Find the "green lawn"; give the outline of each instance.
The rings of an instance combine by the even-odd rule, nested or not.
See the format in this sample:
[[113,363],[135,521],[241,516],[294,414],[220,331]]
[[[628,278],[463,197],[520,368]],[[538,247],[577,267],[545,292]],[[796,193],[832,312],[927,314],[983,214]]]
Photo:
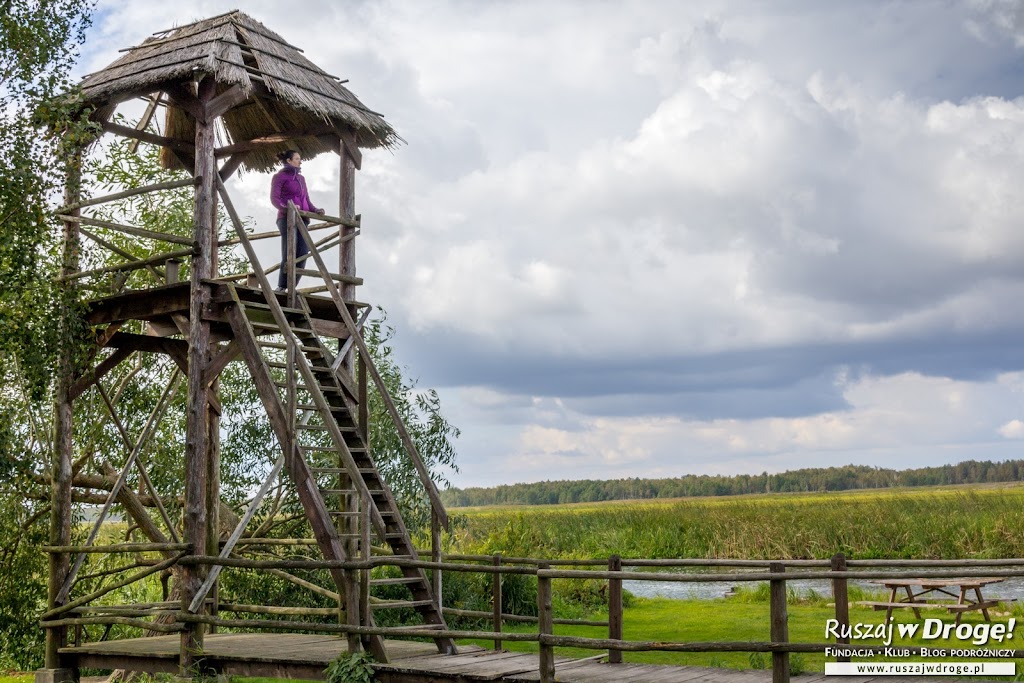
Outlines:
[[27,673],[29,674],[5,675],[0,675],[0,683],[32,683],[35,674]]
[[[636,600],[634,606],[624,609],[624,638],[628,640],[673,641],[769,641],[769,607],[767,603],[747,602],[730,599],[684,601],[658,598]],[[715,653],[625,652],[624,662],[689,665],[743,669],[771,667],[771,654]],[[824,634],[826,621],[835,616],[832,605],[800,603],[789,607],[789,635],[792,642],[820,643],[829,641]],[[819,653],[791,654],[793,670],[824,672],[825,655]],[[956,648],[974,648],[970,642],[913,639],[905,642],[894,636],[893,646],[918,646]],[[607,638],[606,628],[590,627],[555,626],[555,634],[600,638]],[[877,624],[884,620],[884,613],[853,607],[850,621]],[[556,647],[556,654],[572,657],[590,656],[598,652]],[[536,652],[538,644],[507,642],[504,647],[510,650]],[[912,612],[904,610],[894,615],[896,623],[915,621]],[[509,631],[529,632],[537,627],[517,626],[504,628]],[[981,615],[971,615],[964,617],[964,623],[981,623]],[[1014,640],[1003,644],[992,642],[990,648],[1013,648]],[[486,647],[492,647],[492,641],[468,641]],[[877,640],[864,640],[858,644],[882,644]],[[943,622],[952,623],[953,617],[943,617]],[[937,618],[940,613],[936,612],[925,617]],[[945,659],[963,661],[963,657]],[[993,617],[1005,623],[1006,618]]]

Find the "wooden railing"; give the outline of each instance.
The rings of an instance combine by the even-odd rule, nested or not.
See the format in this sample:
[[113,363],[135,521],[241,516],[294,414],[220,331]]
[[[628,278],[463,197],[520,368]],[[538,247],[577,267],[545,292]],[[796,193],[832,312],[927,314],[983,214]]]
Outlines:
[[[86,607],[99,593],[80,598],[44,615],[43,626],[47,628],[101,624],[120,624],[161,632],[179,631],[185,623],[203,623],[221,628],[280,629],[321,633],[464,639],[539,643],[540,681],[549,683],[555,680],[554,647],[569,647],[605,651],[610,663],[621,662],[621,652],[730,652],[771,653],[774,683],[789,681],[790,653],[817,653],[843,642],[792,642],[788,633],[787,582],[795,580],[819,579],[831,581],[837,623],[850,624],[847,580],[913,578],[1024,577],[1024,559],[960,560],[848,560],[840,554],[828,560],[763,560],[621,559],[550,560],[494,555],[447,555],[446,561],[434,562],[383,556],[360,561],[334,562],[307,560],[258,560],[177,554],[172,561],[186,565],[217,565],[229,568],[280,570],[343,569],[368,573],[378,567],[415,567],[435,572],[462,572],[492,574],[493,612],[444,608],[446,614],[491,620],[492,630],[439,629],[415,626],[372,627],[266,618],[233,619],[172,609],[173,603]],[[640,641],[623,639],[622,584],[624,580],[683,583],[724,582],[769,582],[770,628],[763,641]],[[575,579],[608,581],[608,620],[559,619],[554,616],[553,582]],[[509,574],[537,577],[537,616],[508,614],[501,612],[501,578]],[[284,617],[323,617],[337,614],[337,609],[249,605],[220,602],[216,611]],[[607,638],[592,638],[554,634],[555,625],[582,625],[607,629]],[[641,568],[696,568],[726,567],[751,570],[738,573],[694,573],[630,571]],[[538,631],[525,633],[503,631],[503,622],[538,623]],[[172,614],[177,623],[152,623],[143,619],[158,614]],[[169,564],[166,560],[129,578],[136,581]],[[180,544],[157,544],[163,552],[182,549]],[[77,552],[81,547],[46,548],[52,552]],[[134,544],[130,550],[153,549],[155,544]],[[881,646],[858,645],[859,650],[883,651]],[[1013,650],[1012,657],[1024,657],[1024,650]],[[128,551],[129,545],[102,549]],[[900,647],[916,655],[919,647]]]

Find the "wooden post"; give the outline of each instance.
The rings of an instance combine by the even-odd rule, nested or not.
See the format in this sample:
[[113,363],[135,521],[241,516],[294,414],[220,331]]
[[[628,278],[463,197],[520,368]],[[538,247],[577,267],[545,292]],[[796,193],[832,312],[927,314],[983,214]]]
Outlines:
[[293,203],[289,200],[286,216],[286,261],[284,265],[286,275],[287,299],[287,305],[293,308],[297,307],[296,294],[296,276],[297,240],[298,230],[295,224],[301,219],[295,212]]
[[[539,632],[541,636],[548,635],[553,635],[553,612],[551,579],[538,573],[538,584],[537,591],[539,626]],[[554,647],[541,641],[539,648],[539,665],[540,683],[555,683]],[[538,565],[538,570],[544,571],[550,569],[550,564],[541,561]]]
[[173,284],[179,282],[180,276],[180,269],[181,261],[174,259],[169,259],[165,265],[165,280],[167,284]]
[[357,388],[358,394],[358,425],[364,442],[368,448],[370,447],[369,428],[369,410],[368,387],[368,379],[366,363],[360,359],[358,366]]
[[[210,435],[209,405],[210,391],[204,380],[209,359],[210,326],[203,315],[210,302],[211,288],[203,282],[213,276],[215,234],[213,212],[217,170],[214,156],[215,138],[215,121],[196,120],[195,173],[197,180],[194,208],[194,223],[188,363],[188,392],[185,458],[184,514],[184,540],[198,552],[204,552],[207,547],[207,494],[210,468],[208,463]],[[203,647],[203,625],[189,622],[182,632],[179,659],[181,676],[192,678]],[[182,611],[186,610],[202,584],[205,572],[203,565],[186,565],[181,572],[181,589]],[[215,94],[215,83],[211,77],[206,77],[198,85],[198,96],[204,107]]]
[[[365,562],[369,562],[372,556],[371,545],[371,524],[369,511],[371,502],[358,495],[358,501],[360,513],[359,524],[361,537],[360,558]],[[360,625],[369,626],[371,622],[370,599],[370,590],[371,568],[365,568],[361,574],[360,611]],[[369,636],[363,636],[363,644],[368,650]]]
[[[840,625],[840,632],[844,632],[849,623],[849,606],[848,581],[844,578],[837,578],[832,580],[832,589],[835,607],[836,619]],[[845,554],[837,553],[832,557],[830,562],[832,570],[846,572],[847,568]],[[836,639],[836,644],[849,644],[851,640],[847,637],[840,637]],[[838,662],[848,662],[851,658],[845,657],[837,657]]]
[[[494,632],[499,633],[502,631],[502,575],[496,572],[492,576],[492,594],[493,624]],[[498,568],[501,564],[501,557],[500,553],[497,553],[492,556],[493,565]],[[502,641],[496,639],[493,644],[493,650],[502,650]]]
[[[73,433],[73,401],[70,396],[74,373],[73,345],[71,337],[73,311],[71,305],[74,288],[73,283],[65,281],[60,313],[61,329],[61,352],[59,360],[59,373],[55,404],[55,439],[51,469],[51,504],[49,541],[51,546],[68,546],[71,540]],[[70,568],[69,554],[50,552],[48,563],[48,611],[53,609]],[[62,276],[79,271],[80,242],[77,221],[65,221],[63,227],[63,253]],[[66,170],[65,205],[74,205],[80,201],[82,150],[78,150],[69,157]],[[45,669],[60,669],[58,650],[67,643],[67,627],[46,629]],[[69,217],[80,217],[80,209],[68,211]]]
[[[623,634],[623,612],[622,579],[610,579],[608,586],[609,639],[622,640]],[[608,562],[608,571],[620,572],[623,567],[620,555],[610,555]],[[623,663],[622,650],[609,650],[608,663],[613,664]]]
[[[788,643],[788,625],[786,579],[780,577],[770,579],[770,638],[773,643]],[[773,664],[773,683],[789,683],[789,652],[772,652]],[[785,570],[784,564],[774,561],[770,566],[770,573],[774,576],[783,574]]]
[[[442,562],[441,535],[441,523],[436,511],[431,507],[431,558],[433,562],[438,563]],[[438,614],[443,614],[443,607],[442,590],[443,586],[441,569],[434,569],[431,574],[432,584],[432,590]]]
[[[356,162],[345,143],[339,140],[340,170],[339,203],[339,217],[346,218],[355,218],[355,180]],[[356,266],[355,239],[349,239],[342,242],[339,249],[339,274],[356,276]],[[343,300],[348,301],[355,299],[355,285],[346,283],[341,285],[341,293]],[[343,363],[350,373],[354,373],[354,351],[351,346]],[[354,228],[347,226],[340,226],[340,233],[342,237],[348,236],[354,232]],[[349,313],[354,317],[358,314],[355,310],[350,308]]]

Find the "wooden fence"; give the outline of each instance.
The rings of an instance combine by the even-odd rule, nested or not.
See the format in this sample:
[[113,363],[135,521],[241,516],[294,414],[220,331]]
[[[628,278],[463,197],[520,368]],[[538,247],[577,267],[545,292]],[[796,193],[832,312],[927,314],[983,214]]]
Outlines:
[[[120,624],[163,633],[182,631],[188,622],[233,629],[278,629],[320,633],[493,640],[497,649],[504,642],[539,642],[540,680],[544,683],[555,681],[554,647],[569,647],[606,651],[609,663],[622,662],[622,652],[668,651],[673,652],[743,652],[772,654],[773,682],[789,681],[790,653],[815,653],[848,641],[810,643],[790,641],[788,631],[787,581],[817,579],[831,580],[837,623],[849,625],[848,580],[969,578],[973,577],[1024,577],[1024,559],[966,560],[847,560],[841,553],[830,560],[696,560],[632,559],[550,560],[492,555],[447,555],[441,562],[382,556],[360,561],[334,562],[308,560],[259,560],[188,555],[180,544],[120,544],[116,546],[90,547],[89,552],[177,551],[172,562],[184,565],[204,565],[277,571],[341,568],[366,574],[378,567],[415,567],[432,571],[439,582],[441,573],[460,572],[492,574],[492,612],[443,608],[445,615],[490,619],[492,630],[439,629],[434,626],[373,627],[268,618],[223,618],[220,613],[255,614],[271,617],[321,617],[337,615],[338,609],[248,605],[221,602],[208,614],[192,614],[176,603],[89,606],[99,597],[160,570],[172,560],[155,563],[123,579],[44,614],[42,624],[46,628]],[[623,580],[686,583],[719,582],[769,582],[770,628],[762,641],[633,641],[623,639]],[[554,618],[552,583],[570,579],[607,580],[608,621]],[[502,613],[502,576],[527,575],[537,579],[537,616]],[[554,634],[555,624],[606,627],[608,638],[587,638]],[[538,631],[526,633],[502,631],[503,622],[538,623]],[[636,569],[732,568],[724,573],[686,573]],[[48,547],[49,552],[80,552],[80,547]],[[860,650],[882,651],[881,647],[857,645]],[[1014,650],[1013,657],[1024,657],[1024,651]],[[144,619],[161,615],[159,622]],[[918,648],[905,648],[916,655]]]

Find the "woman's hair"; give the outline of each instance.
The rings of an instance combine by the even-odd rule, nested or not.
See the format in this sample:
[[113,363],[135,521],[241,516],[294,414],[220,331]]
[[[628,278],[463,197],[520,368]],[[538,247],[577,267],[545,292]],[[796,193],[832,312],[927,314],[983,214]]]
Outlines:
[[287,163],[292,157],[294,155],[298,153],[297,150],[288,149],[282,152],[277,155],[277,158],[283,163]]

